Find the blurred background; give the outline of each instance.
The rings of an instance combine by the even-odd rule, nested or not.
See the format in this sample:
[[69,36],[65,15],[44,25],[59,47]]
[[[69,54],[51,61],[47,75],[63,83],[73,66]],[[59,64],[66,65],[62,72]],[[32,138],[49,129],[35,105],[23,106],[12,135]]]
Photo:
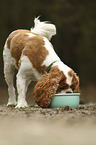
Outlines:
[[[4,1],[0,1],[0,104],[3,104],[7,102],[8,96],[7,90],[7,86],[4,79],[3,70],[3,57],[2,55],[4,43],[5,43],[6,39],[10,33],[14,30],[19,29],[29,29],[33,26],[33,22],[34,18],[40,15],[40,20],[43,21],[50,21],[50,22],[55,24],[57,29],[57,35],[53,37],[51,41],[54,47],[56,52],[64,63],[73,68],[75,72],[79,75],[80,79],[81,97],[85,102],[85,103],[92,102],[96,102],[96,67],[95,63],[96,57],[96,23],[96,0],[58,0],[23,0],[2,0]],[[31,98],[32,98],[32,92],[28,94],[29,98]],[[31,89],[31,87],[30,86],[29,89],[29,93]],[[30,103],[30,99],[29,99],[29,103]]]

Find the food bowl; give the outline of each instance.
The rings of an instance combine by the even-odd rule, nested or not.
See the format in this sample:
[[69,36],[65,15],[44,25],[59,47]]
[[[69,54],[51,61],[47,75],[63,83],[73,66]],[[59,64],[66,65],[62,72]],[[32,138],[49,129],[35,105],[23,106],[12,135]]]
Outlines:
[[53,97],[49,106],[51,108],[55,108],[60,107],[69,106],[73,108],[77,108],[79,104],[80,97],[80,93],[65,93],[61,94],[55,94],[55,96]]

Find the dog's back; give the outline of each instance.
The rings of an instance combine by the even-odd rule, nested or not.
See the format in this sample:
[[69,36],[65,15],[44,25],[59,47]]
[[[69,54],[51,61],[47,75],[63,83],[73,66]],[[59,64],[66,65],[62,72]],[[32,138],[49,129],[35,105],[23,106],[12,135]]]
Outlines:
[[43,37],[34,33],[30,32],[32,31],[24,30],[17,30],[13,32],[12,32],[9,36],[6,42],[6,47],[10,50],[11,56],[15,59],[16,63],[15,67],[19,68],[21,59],[21,56],[25,55],[26,56],[27,56],[34,67],[41,73],[44,70],[41,70],[45,68],[42,67],[41,69],[40,67],[42,63],[45,59],[48,54],[48,49],[47,51],[44,47],[44,42],[45,44]]

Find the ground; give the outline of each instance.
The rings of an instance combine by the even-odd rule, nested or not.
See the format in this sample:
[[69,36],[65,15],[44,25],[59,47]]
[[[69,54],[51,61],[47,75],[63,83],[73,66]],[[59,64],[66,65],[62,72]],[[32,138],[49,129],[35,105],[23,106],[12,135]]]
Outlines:
[[67,106],[61,108],[47,109],[43,109],[39,107],[36,105],[31,105],[27,108],[23,109],[16,109],[13,107],[8,107],[5,105],[0,105],[0,145],[28,145],[50,145],[76,145],[96,145],[96,104],[88,104],[84,105],[79,105],[77,109],[73,109]]
[[7,87],[0,87],[0,145],[96,145],[96,101],[95,97],[96,91],[96,86],[92,87],[88,88],[88,87],[82,90],[80,98],[84,100],[84,105],[79,105],[77,109],[73,109],[67,106],[66,107],[51,109],[43,109],[34,104],[34,102],[31,96],[32,96],[32,87],[30,87],[28,92],[27,95],[27,101],[29,105],[29,107],[24,109],[15,109],[15,107],[7,107],[6,105],[8,100],[8,96]]

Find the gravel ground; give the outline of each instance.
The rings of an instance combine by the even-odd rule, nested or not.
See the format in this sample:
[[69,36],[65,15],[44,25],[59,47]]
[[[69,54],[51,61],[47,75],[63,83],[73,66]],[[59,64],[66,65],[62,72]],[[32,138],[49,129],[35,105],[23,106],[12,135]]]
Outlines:
[[[32,86],[29,87],[29,91],[27,94],[27,99],[29,105],[31,105],[27,108],[23,109],[15,109],[15,107],[7,107],[3,104],[7,104],[8,100],[8,96],[7,87],[0,87],[0,145],[96,145],[96,103],[94,105],[93,103],[84,105],[79,105],[78,109],[73,109],[67,106],[66,107],[51,109],[44,109],[40,108],[36,105],[34,105],[34,101],[31,96],[32,96]],[[82,94],[80,98],[84,100],[84,103],[92,102],[96,102],[96,85],[91,87],[87,87],[82,90]]]
[[31,118],[35,116],[35,117],[46,118],[49,120],[52,119],[50,120],[54,119],[54,120],[58,118],[60,119],[60,118],[65,120],[69,122],[72,121],[70,122],[74,121],[87,120],[87,119],[96,121],[96,104],[91,104],[87,105],[78,105],[80,106],[76,109],[74,109],[68,106],[63,107],[59,108],[56,108],[52,109],[54,108],[43,109],[39,107],[37,106],[39,105],[32,105],[31,107],[31,105],[27,108],[16,109],[14,106],[10,107],[8,107],[5,105],[0,105],[0,118],[8,118],[6,117],[14,118],[12,117],[19,118],[17,117],[22,118]]
[[6,105],[0,105],[0,145],[50,145],[79,145],[96,145],[96,104],[89,104],[87,105],[79,105],[78,109],[73,109],[67,106],[66,107],[50,109],[44,109],[40,108],[36,105],[30,106],[28,108],[22,109],[16,109],[13,107],[6,107]]

